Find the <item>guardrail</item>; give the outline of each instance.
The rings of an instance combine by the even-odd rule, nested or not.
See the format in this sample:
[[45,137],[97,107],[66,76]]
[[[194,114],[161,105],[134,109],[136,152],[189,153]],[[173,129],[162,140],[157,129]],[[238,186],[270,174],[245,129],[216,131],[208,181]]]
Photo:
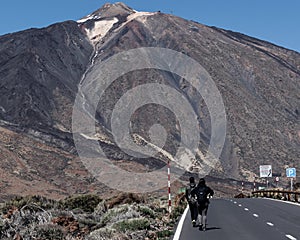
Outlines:
[[300,192],[296,191],[280,190],[274,189],[276,190],[261,190],[253,191],[252,193],[252,197],[262,197],[278,199],[282,200],[295,202],[299,203],[300,201]]

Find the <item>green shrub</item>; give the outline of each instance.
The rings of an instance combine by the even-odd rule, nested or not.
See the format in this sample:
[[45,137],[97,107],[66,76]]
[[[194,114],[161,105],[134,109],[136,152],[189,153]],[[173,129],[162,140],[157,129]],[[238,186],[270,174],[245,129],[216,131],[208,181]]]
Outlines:
[[105,225],[113,219],[111,218],[113,218],[121,214],[125,214],[128,210],[128,205],[124,205],[120,207],[115,209],[111,209],[106,213],[105,214],[102,219],[101,222],[102,225]]
[[81,195],[67,198],[61,201],[61,207],[65,209],[71,210],[80,209],[86,212],[91,213],[92,213],[102,199],[98,196],[96,195],[92,195],[88,194],[90,195]]
[[150,208],[146,206],[142,206],[138,208],[140,209],[138,210],[143,214],[141,215],[152,217],[150,218],[155,218],[157,214]]
[[115,223],[113,227],[119,231],[123,232],[130,231],[134,231],[148,229],[150,228],[150,223],[147,219],[141,218],[137,219],[134,219],[126,220]]
[[101,228],[99,229],[98,229],[90,233],[86,238],[86,240],[96,240],[109,239],[113,239],[115,232],[113,230],[105,228]]
[[185,209],[185,207],[180,205],[178,206],[176,206],[171,213],[171,214],[170,218],[174,221],[177,221],[178,217],[182,215]]
[[18,196],[5,203],[1,208],[1,212],[4,213],[5,213],[10,209],[13,207],[15,207],[19,209],[25,206],[26,205],[30,206],[34,205],[41,208],[45,210],[50,209],[57,205],[57,203],[55,200],[51,200],[41,196],[36,195],[34,196],[29,196],[21,197],[23,196]]
[[59,227],[55,225],[43,225],[38,228],[36,232],[36,238],[42,240],[62,240],[64,239],[64,235],[62,230],[61,227]]
[[172,231],[168,230],[165,230],[157,232],[157,237],[160,238],[164,238],[169,237],[174,233]]

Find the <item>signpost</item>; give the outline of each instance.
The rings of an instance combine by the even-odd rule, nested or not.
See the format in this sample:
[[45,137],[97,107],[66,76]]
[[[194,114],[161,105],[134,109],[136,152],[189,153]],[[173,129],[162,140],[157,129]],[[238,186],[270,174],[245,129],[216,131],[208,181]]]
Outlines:
[[271,177],[272,177],[272,166],[270,165],[260,165],[260,177],[263,178],[267,178],[267,189],[268,187],[268,181],[269,183],[268,178]]
[[278,176],[275,178],[276,184],[276,188],[278,188],[279,177]]
[[296,176],[296,168],[288,168],[287,167],[286,172],[287,177],[291,179],[291,191],[293,191],[293,178],[297,177]]

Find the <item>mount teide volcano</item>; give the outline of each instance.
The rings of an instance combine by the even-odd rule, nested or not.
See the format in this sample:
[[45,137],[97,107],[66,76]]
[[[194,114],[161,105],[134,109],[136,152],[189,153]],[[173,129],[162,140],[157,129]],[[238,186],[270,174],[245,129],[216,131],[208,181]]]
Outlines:
[[[204,25],[159,12],[152,13],[137,12],[121,3],[105,5],[100,9],[76,22],[70,21],[55,24],[43,29],[33,29],[5,35],[0,37],[0,127],[1,198],[5,198],[11,195],[40,194],[52,197],[59,197],[70,194],[94,191],[100,193],[109,190],[99,183],[86,171],[77,154],[72,135],[72,113],[74,103],[80,84],[95,71],[101,62],[117,53],[140,47],[158,47],[171,49],[185,54],[194,59],[203,66],[213,79],[223,98],[227,117],[227,136],[220,163],[210,174],[220,178],[229,178],[253,180],[260,164],[272,164],[274,172],[283,173],[286,166],[299,167],[300,145],[300,54],[296,52],[242,34]],[[171,86],[187,98],[198,117],[201,131],[201,139],[197,158],[202,164],[210,137],[211,128],[209,111],[202,98],[186,80],[168,72],[150,69],[131,72],[116,80],[106,91],[105,95],[101,98],[96,111],[97,128],[98,132],[96,136],[81,136],[98,141],[108,157],[124,169],[134,169],[141,172],[159,168],[165,164],[167,154],[175,155],[180,138],[180,130],[177,126],[174,114],[164,107],[156,105],[148,105],[138,110],[132,117],[131,131],[150,143],[149,129],[154,124],[161,124],[168,134],[163,154],[150,158],[135,159],[119,149],[114,142],[111,133],[110,120],[114,106],[124,93],[133,87],[147,83],[161,83]],[[189,170],[198,162],[192,161],[185,167]]]

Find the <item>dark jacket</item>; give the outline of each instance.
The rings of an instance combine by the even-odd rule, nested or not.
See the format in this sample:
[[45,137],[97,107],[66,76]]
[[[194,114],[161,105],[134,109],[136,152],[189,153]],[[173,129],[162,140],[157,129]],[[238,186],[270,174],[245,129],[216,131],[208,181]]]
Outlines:
[[[208,195],[212,196],[214,195],[214,191],[209,187],[204,184],[198,184],[197,187],[192,190],[191,193],[192,196],[196,196],[198,200],[198,203],[200,203],[200,201],[203,197],[203,201],[205,203],[209,203]],[[204,195],[204,199],[203,196],[203,194]]]
[[185,196],[188,202],[190,202],[190,200],[191,192],[197,187],[196,183],[189,183],[186,188],[185,192]]

